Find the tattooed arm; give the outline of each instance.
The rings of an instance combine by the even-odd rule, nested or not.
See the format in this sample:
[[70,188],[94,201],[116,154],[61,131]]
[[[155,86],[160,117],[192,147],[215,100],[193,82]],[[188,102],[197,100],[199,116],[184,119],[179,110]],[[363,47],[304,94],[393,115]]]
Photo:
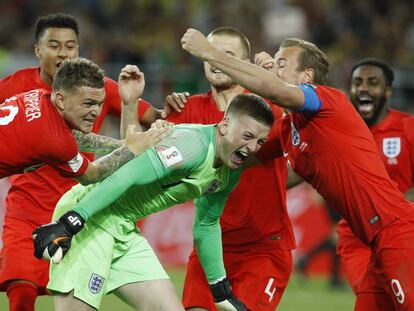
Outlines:
[[122,147],[126,143],[120,140],[92,133],[88,134],[83,134],[82,132],[75,130],[71,130],[76,140],[78,145],[79,151],[84,152],[93,152],[100,155],[109,153],[118,148]]
[[145,132],[136,132],[134,126],[129,126],[126,134],[125,145],[116,149],[109,154],[99,159],[89,163],[86,172],[82,175],[76,178],[82,185],[86,185],[100,181],[109,176],[121,166],[150,147],[158,143],[168,134],[170,129],[165,127],[157,129],[153,128],[148,130]]
[[100,181],[109,176],[125,163],[135,157],[135,155],[126,145],[115,150],[109,154],[100,158],[89,164],[88,168],[84,174],[75,179],[83,185],[86,185]]

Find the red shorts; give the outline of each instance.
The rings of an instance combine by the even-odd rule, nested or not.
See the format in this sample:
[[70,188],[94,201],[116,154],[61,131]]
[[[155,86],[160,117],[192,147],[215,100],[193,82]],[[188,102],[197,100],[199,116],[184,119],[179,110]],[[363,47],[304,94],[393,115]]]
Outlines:
[[[231,284],[234,295],[242,301],[247,306],[248,310],[260,311],[275,310],[287,285],[292,269],[292,255],[290,250],[273,250],[275,251],[264,253],[247,252],[241,253],[224,253],[224,261],[226,272]],[[212,296],[203,270],[194,251],[190,256],[187,266],[187,272],[184,286],[183,297],[183,304],[185,308],[196,307],[200,307],[211,311],[216,310]]]
[[[362,243],[354,234],[351,230],[349,226],[345,221],[341,220],[337,226],[338,239],[337,244],[337,253],[340,257],[341,263],[344,268],[347,279],[356,295],[359,291],[360,285],[367,271],[368,266],[370,262],[372,254],[371,248]],[[368,290],[372,292],[383,292],[383,286],[380,284],[374,283]]]
[[[356,305],[355,310],[390,310],[391,307],[385,308],[384,305],[391,299],[389,303],[394,305],[393,309],[403,311],[414,310],[414,220],[411,214],[404,219],[398,219],[379,233],[373,243],[373,251],[375,255],[372,258],[366,274],[361,283],[359,291],[362,295],[357,295]],[[383,285],[384,289],[382,293],[372,293],[371,289],[373,285]],[[368,296],[370,299],[361,299]],[[368,304],[364,303],[368,300]]]
[[4,222],[2,239],[3,241],[3,247],[0,253],[0,291],[6,291],[6,281],[15,279],[26,280],[35,283],[39,289],[39,295],[47,294],[46,287],[48,281],[49,267],[48,263],[43,260],[40,260],[34,257],[34,247],[32,237],[32,231],[39,225],[26,220],[8,217],[6,216]]

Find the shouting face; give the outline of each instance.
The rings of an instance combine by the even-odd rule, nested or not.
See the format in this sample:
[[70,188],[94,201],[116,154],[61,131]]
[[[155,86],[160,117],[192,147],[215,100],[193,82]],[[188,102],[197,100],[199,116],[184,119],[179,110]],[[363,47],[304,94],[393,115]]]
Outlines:
[[387,86],[384,74],[381,68],[371,65],[362,65],[354,70],[352,76],[350,94],[350,98],[353,105],[367,124],[369,126],[376,124],[383,117],[386,112],[386,101],[391,95],[391,88]]
[[235,169],[242,165],[249,155],[256,153],[264,143],[270,130],[270,127],[247,115],[232,115],[229,117],[224,119],[219,125],[218,154],[219,162],[227,166],[232,169]]

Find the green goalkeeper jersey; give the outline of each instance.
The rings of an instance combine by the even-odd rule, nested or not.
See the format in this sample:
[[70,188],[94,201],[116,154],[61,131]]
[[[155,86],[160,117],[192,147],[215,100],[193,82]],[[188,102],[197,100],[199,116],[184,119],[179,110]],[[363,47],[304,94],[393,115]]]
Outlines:
[[[93,215],[91,221],[115,236],[119,240],[123,241],[123,234],[135,229],[135,221],[148,215],[195,198],[195,217],[193,227],[193,232],[196,249],[208,280],[213,281],[225,276],[225,272],[222,257],[221,232],[219,220],[229,194],[236,187],[242,169],[231,170],[224,165],[215,168],[216,148],[216,125],[196,125],[187,124],[173,127],[170,135],[158,144],[124,165],[112,175],[99,184],[88,186],[77,185],[70,191],[77,196],[78,203],[74,209],[86,220]],[[123,219],[129,221],[116,221],[117,217]]]

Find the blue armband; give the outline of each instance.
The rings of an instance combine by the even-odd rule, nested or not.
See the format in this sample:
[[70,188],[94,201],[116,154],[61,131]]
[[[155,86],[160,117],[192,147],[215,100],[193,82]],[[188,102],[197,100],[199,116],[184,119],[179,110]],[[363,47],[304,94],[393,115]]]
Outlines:
[[309,84],[300,84],[299,87],[303,90],[305,98],[304,106],[298,110],[296,111],[301,112],[317,112],[320,110],[322,103],[313,87]]

